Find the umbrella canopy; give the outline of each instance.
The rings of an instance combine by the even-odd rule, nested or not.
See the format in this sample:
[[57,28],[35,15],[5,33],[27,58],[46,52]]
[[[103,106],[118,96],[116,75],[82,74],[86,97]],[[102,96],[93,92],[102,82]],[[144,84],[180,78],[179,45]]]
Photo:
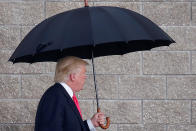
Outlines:
[[58,14],[47,19],[42,22],[32,29],[22,41],[16,49],[12,56],[10,57],[9,61],[15,62],[26,62],[30,63],[48,61],[56,61],[60,58],[71,55],[76,56],[82,58],[88,59],[92,58],[92,48],[94,52],[94,57],[110,55],[121,55],[126,53],[135,51],[148,50],[155,47],[163,46],[167,46],[174,42],[174,40],[168,36],[168,35],[149,19],[133,11],[126,9],[117,7],[105,6],[100,6],[90,7],[86,6],[81,8],[75,9]]
[[[33,62],[55,61],[66,56],[76,56],[81,58],[90,59],[92,58],[94,79],[96,95],[97,105],[97,111],[100,111],[99,107],[97,91],[95,78],[94,63],[93,58],[95,57],[111,55],[122,55],[129,52],[139,51],[153,49],[151,48],[162,46],[168,46],[175,41],[168,36],[165,32],[150,20],[147,18],[133,11],[126,9],[117,7],[105,6],[98,6],[92,7],[86,6],[81,8],[75,9],[58,14],[49,18],[45,20],[39,24],[29,32],[16,49],[12,55],[9,60],[15,63],[20,62],[35,63]],[[107,116],[107,122],[106,126],[100,124],[101,128],[105,129],[109,128],[110,120]]]

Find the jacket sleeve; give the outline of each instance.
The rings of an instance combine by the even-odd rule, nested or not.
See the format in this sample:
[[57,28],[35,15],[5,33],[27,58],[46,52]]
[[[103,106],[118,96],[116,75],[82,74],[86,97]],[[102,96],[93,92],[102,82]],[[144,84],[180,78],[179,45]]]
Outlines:
[[90,131],[89,127],[87,123],[87,119],[86,121],[85,119],[84,124],[86,131]]
[[38,116],[38,123],[37,130],[35,131],[63,131],[63,127],[64,117],[63,119],[64,113],[64,109],[63,105],[59,99],[60,99],[57,95],[50,93],[52,94],[46,95],[48,96],[44,98],[40,104],[38,108],[39,113]]

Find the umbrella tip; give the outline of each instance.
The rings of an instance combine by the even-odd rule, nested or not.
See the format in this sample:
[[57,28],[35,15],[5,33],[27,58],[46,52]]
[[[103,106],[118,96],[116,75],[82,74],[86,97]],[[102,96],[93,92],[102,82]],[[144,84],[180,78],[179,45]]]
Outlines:
[[[12,64],[16,63],[15,60],[16,62],[15,58],[12,60],[11,61],[14,63]],[[10,60],[9,60],[9,61],[10,61]]]

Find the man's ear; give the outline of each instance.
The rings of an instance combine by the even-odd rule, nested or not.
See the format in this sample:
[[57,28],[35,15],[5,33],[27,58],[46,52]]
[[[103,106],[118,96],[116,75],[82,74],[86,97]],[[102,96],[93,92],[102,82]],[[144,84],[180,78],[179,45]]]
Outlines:
[[71,73],[69,76],[69,77],[72,82],[75,81],[76,77],[76,74],[75,73]]

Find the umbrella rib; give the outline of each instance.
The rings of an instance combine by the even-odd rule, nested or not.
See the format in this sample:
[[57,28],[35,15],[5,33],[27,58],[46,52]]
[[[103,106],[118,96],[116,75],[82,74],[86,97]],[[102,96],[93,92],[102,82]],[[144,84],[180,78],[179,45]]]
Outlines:
[[[144,28],[140,28],[143,29],[143,32],[150,37],[152,41],[154,41],[153,36],[152,38],[151,34],[147,33],[146,25],[145,27],[144,24],[138,19],[138,13],[137,13],[133,11],[131,11],[132,13],[137,14],[137,15],[133,15],[136,17],[133,17],[135,21],[136,19],[137,23],[140,23],[138,24]],[[126,13],[128,17],[129,16],[132,20],[132,16],[130,16],[128,11],[130,10],[125,9],[121,10]],[[151,23],[151,20],[150,20],[146,18],[144,18],[150,21]],[[143,16],[139,14],[141,17],[145,17]]]
[[116,21],[114,17],[105,9],[101,7],[98,7],[103,11],[111,18],[113,23],[115,24],[117,29],[118,29],[120,35],[127,43],[128,41],[127,39],[126,36],[122,35],[124,34],[122,30],[119,26],[119,25]]
[[120,49],[121,54],[122,54],[126,53],[124,52],[125,50],[124,45],[127,44],[128,44],[128,40],[126,36],[125,36],[123,31],[119,26],[119,25],[116,21],[116,20],[107,10],[102,7],[100,7],[101,10],[107,14],[107,16],[111,18],[112,22],[110,22],[114,24],[116,28],[119,32],[120,35],[123,40],[121,41],[126,42],[120,47],[119,51]]

